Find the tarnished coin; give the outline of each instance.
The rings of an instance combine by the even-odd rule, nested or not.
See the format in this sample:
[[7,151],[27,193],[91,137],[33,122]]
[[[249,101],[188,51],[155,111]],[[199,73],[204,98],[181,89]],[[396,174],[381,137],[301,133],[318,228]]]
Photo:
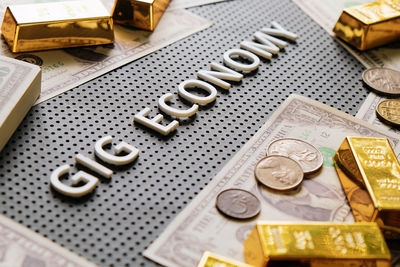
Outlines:
[[287,157],[278,155],[272,155],[264,158],[259,161],[255,167],[255,176],[257,180],[266,186],[273,189],[278,190],[288,190],[296,188],[303,180],[304,174],[302,169],[300,165],[295,161]]
[[319,150],[312,145],[304,141],[296,139],[290,138],[283,138],[271,142],[267,149],[267,155],[280,155],[288,157],[294,160],[299,163],[303,170],[305,174],[309,174],[313,173],[317,171],[322,167],[323,163],[323,156]]
[[384,122],[395,126],[400,126],[400,100],[396,99],[387,99],[389,100],[384,100],[379,103],[376,110],[377,116],[380,119]]
[[259,200],[256,196],[249,192],[241,189],[228,189],[219,193],[217,197],[216,204],[217,209],[224,214],[230,217],[237,219],[249,219],[255,216],[259,213],[261,209],[261,205]]
[[381,93],[393,95],[400,95],[400,72],[392,69],[387,68],[373,67],[375,68],[370,68],[364,71],[362,75],[364,81],[368,86],[377,91]]

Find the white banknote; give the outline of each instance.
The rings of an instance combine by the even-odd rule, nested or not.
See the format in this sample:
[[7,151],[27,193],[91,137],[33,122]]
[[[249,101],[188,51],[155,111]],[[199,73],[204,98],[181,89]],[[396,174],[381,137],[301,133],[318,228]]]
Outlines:
[[0,215],[0,267],[82,267],[95,267],[96,265],[45,238],[23,226],[9,219],[2,215]]
[[[211,181],[207,186],[175,219],[152,245],[144,252],[145,256],[163,265],[178,267],[195,266],[204,251],[209,250],[213,252],[243,261],[243,243],[250,231],[258,220],[299,221],[305,220],[316,221],[323,221],[352,222],[354,219],[333,165],[332,157],[346,136],[381,136],[389,138],[397,156],[400,151],[400,136],[374,126],[316,101],[296,95],[291,95],[260,129],[254,136],[224,167]],[[270,141],[285,137],[297,138],[309,142],[318,148],[324,156],[324,162],[322,170],[314,177],[306,179],[296,191],[278,192],[269,190],[257,183],[254,174],[255,163],[266,155],[266,150]],[[262,208],[260,214],[251,221],[240,221],[228,219],[219,213],[215,206],[216,198],[219,192],[229,188],[240,188],[250,191],[260,199]]]
[[383,97],[371,92],[358,112],[356,116],[356,117],[368,122],[374,125],[382,127],[394,133],[399,134],[400,134],[399,130],[389,125],[385,124],[379,120],[376,114],[376,109],[379,103],[386,98]]
[[[352,6],[365,4],[377,1],[375,0],[293,0],[302,10],[312,18],[330,34],[334,35],[332,30],[343,9]],[[400,42],[395,43],[363,52],[360,52],[350,46],[339,40],[338,41],[366,67],[380,66],[381,67],[387,67],[400,70]]]
[[[115,27],[115,37],[116,41],[115,44],[80,48],[61,49],[48,51],[16,54],[12,54],[3,38],[0,42],[0,55],[22,59],[29,62],[42,66],[42,90],[41,95],[36,103],[39,103],[73,88],[99,76],[125,64],[144,56],[170,44],[206,28],[212,24],[209,21],[190,12],[180,9],[174,9],[165,12],[156,28],[154,32],[137,30],[117,25]],[[6,6],[11,4],[49,2],[49,0],[0,0],[0,17],[3,17]],[[111,11],[113,4],[113,0],[103,0],[106,7]]]

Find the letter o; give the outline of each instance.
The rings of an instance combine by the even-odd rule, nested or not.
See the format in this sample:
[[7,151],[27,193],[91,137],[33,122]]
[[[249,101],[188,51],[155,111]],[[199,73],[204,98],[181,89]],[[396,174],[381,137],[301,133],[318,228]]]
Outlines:
[[[250,52],[240,49],[230,49],[224,53],[223,58],[224,64],[225,64],[230,67],[240,71],[250,72],[258,68],[260,64],[260,59],[254,54]],[[250,60],[253,63],[249,64],[246,64],[240,63],[236,61],[231,58],[232,55],[236,55]]]
[[[187,80],[179,84],[178,90],[178,94],[183,98],[193,103],[198,104],[208,104],[214,101],[215,101],[217,95],[217,91],[214,86],[213,86],[208,83],[202,81],[191,79],[193,80]],[[198,96],[188,92],[186,89],[188,87],[196,87],[201,88],[205,90],[209,93],[209,96],[205,97]]]

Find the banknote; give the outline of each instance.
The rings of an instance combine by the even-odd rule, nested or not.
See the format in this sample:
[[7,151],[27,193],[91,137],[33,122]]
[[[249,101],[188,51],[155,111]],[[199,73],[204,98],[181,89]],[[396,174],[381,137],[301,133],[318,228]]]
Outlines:
[[[252,138],[223,168],[210,182],[207,186],[175,219],[159,237],[144,253],[145,256],[165,266],[195,266],[200,259],[203,251],[208,250],[232,258],[243,261],[243,243],[250,231],[258,220],[299,221],[307,220],[312,221],[323,221],[352,222],[354,219],[333,165],[332,157],[346,136],[367,136],[388,137],[398,157],[400,150],[400,136],[389,132],[382,128],[376,127],[316,101],[294,94],[289,97]],[[254,174],[254,168],[257,162],[266,155],[266,149],[272,140],[285,137],[298,138],[313,144],[324,155],[324,162],[321,171],[313,176],[305,179],[301,185],[294,191],[277,192],[269,189],[257,183]],[[256,218],[246,221],[231,220],[222,215],[215,207],[216,195],[227,188],[239,188],[249,191],[258,197],[261,202],[261,212]]]
[[[331,35],[334,35],[332,30],[343,9],[352,6],[365,4],[377,1],[375,0],[293,0],[302,10],[312,18]],[[366,67],[380,66],[381,67],[387,67],[400,70],[400,42],[394,43],[384,46],[369,50],[364,52],[360,52],[352,47],[337,39],[338,41]]]
[[68,267],[95,267],[96,265],[77,255],[47,239],[0,214],[0,267]]
[[385,128],[390,131],[394,133],[399,134],[400,132],[397,128],[391,126],[380,121],[376,114],[376,109],[378,105],[381,101],[387,99],[372,92],[371,92],[366,99],[357,114],[356,117],[368,122],[371,124]]
[[169,9],[179,9],[192,7],[197,6],[214,3],[225,1],[227,0],[172,0],[169,5]]
[[[154,32],[138,30],[117,25],[115,27],[115,35],[116,43],[109,45],[63,49],[39,52],[15,54],[11,53],[3,37],[0,42],[0,55],[21,59],[38,65],[42,67],[42,92],[36,104],[62,93],[123,65],[144,56],[170,44],[206,28],[212,24],[209,21],[188,11],[181,9],[174,9],[165,12],[156,28]],[[6,6],[12,4],[30,3],[49,2],[49,0],[0,0],[0,18],[3,17]],[[108,10],[112,10],[113,0],[102,0]]]

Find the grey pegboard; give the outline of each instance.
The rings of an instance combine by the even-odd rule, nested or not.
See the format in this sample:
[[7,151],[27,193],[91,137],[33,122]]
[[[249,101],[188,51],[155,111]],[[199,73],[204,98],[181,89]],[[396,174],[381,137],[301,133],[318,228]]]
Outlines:
[[[223,166],[251,137],[285,99],[291,93],[295,92],[328,104],[350,114],[355,115],[368,93],[361,80],[363,66],[335,41],[326,32],[289,0],[236,0],[189,9],[215,23],[210,28],[131,63],[34,107],[20,126],[0,155],[0,171],[1,213],[23,224],[75,252],[102,266],[158,266],[140,254],[165,228]],[[252,34],[275,19],[282,25],[301,36],[296,44],[291,44],[270,61],[263,60],[259,70],[246,76],[241,83],[234,84],[229,92],[219,90],[216,103],[201,108],[194,118],[182,122],[176,133],[168,137],[162,137],[132,122],[133,116],[145,107],[151,107],[153,117],[157,110],[157,99],[166,92],[176,93],[177,85],[186,79],[195,78],[196,71],[208,68],[211,61],[222,62],[222,53],[231,48],[237,48],[242,40],[251,38]],[[79,200],[67,199],[50,189],[49,176],[54,169],[63,164],[74,165],[73,156],[78,152],[93,158],[94,143],[106,134],[114,136],[114,144],[125,141],[135,145],[142,151],[139,158],[134,164],[122,169],[116,169],[111,181],[102,180],[94,194]]]

